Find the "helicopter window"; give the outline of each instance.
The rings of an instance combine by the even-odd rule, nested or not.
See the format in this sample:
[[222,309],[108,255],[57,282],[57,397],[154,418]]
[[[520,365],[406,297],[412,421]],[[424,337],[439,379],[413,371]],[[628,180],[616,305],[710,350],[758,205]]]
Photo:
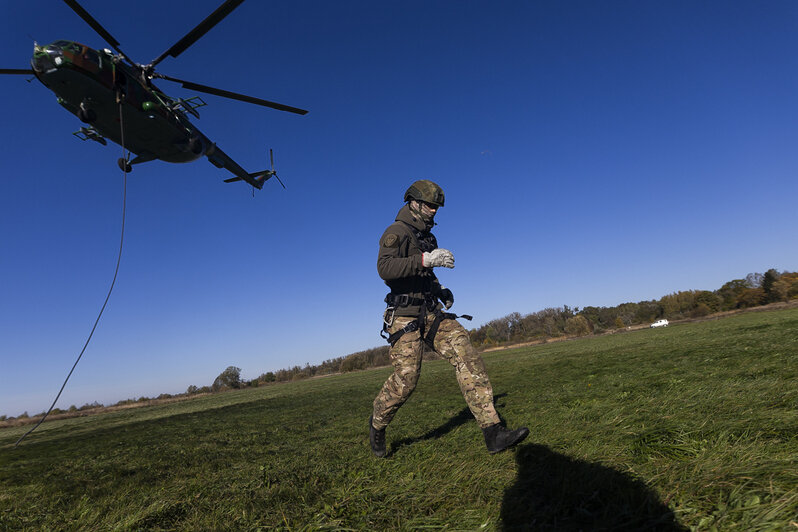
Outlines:
[[100,64],[100,60],[99,56],[95,51],[91,49],[87,49],[85,53],[83,54],[83,58],[92,62],[99,66]]
[[73,44],[69,41],[60,40],[52,43],[55,46],[61,47],[65,47],[70,45]]

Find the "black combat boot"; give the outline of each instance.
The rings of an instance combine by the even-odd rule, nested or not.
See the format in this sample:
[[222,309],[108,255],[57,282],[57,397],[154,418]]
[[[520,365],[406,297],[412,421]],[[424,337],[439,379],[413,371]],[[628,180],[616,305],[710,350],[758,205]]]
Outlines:
[[374,428],[372,423],[373,417],[369,419],[370,441],[371,448],[375,456],[382,458],[386,456],[386,447],[385,430],[384,428],[379,430]]
[[500,452],[519,443],[529,435],[529,428],[523,427],[516,430],[512,431],[498,423],[482,429],[487,447],[491,454]]

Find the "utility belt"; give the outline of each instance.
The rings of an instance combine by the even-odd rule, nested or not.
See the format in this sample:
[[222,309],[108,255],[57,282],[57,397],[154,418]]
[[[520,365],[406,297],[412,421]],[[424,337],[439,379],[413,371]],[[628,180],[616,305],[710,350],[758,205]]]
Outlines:
[[[469,320],[474,319],[469,315],[460,315],[444,312],[437,307],[437,300],[430,294],[424,294],[423,298],[414,297],[407,294],[398,294],[388,293],[385,298],[387,305],[383,320],[383,327],[380,335],[393,347],[400,338],[406,333],[420,330],[421,338],[434,351],[434,340],[441,322],[445,319],[452,319],[463,318]],[[391,334],[387,330],[392,326],[395,316],[395,312],[398,307],[406,307],[409,306],[420,306],[419,316],[404,327]],[[425,334],[428,312],[434,313],[435,317]]]
[[385,301],[389,309],[395,309],[400,307],[417,306],[424,306],[428,311],[433,311],[437,303],[436,299],[430,294],[425,294],[424,297],[414,297],[409,294],[398,294],[388,293],[385,298]]

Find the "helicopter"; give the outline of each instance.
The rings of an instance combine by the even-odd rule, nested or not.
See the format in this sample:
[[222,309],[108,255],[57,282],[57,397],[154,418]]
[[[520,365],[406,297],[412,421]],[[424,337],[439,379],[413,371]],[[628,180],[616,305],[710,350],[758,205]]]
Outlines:
[[97,50],[73,41],[59,40],[45,46],[35,45],[30,69],[0,69],[0,74],[33,75],[57,96],[57,102],[87,125],[72,134],[83,140],[91,140],[106,145],[108,139],[134,154],[134,159],[119,158],[119,168],[129,173],[134,165],[155,160],[176,163],[190,162],[205,156],[214,166],[227,170],[236,176],[223,181],[228,182],[243,181],[259,189],[273,176],[284,186],[274,170],[273,154],[270,149],[271,169],[252,173],[246,171],[189,121],[188,115],[199,118],[198,108],[206,104],[199,96],[184,99],[169,97],[152,82],[157,79],[180,83],[183,88],[302,115],[309,111],[168,76],[155,71],[155,67],[168,56],[176,58],[240,5],[245,0],[227,0],[186,35],[148,64],[135,63],[121,49],[116,39],[75,0],[62,0],[114,49]]

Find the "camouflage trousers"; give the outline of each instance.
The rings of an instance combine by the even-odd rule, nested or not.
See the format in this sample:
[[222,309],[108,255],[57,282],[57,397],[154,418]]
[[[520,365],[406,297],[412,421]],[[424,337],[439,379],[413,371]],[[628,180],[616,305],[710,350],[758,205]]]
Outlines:
[[[482,429],[500,422],[493,403],[493,392],[483,360],[471,343],[468,333],[460,323],[453,319],[444,319],[440,325],[434,340],[434,350],[445,358],[454,366],[457,380],[466,403]],[[424,343],[418,330],[404,333],[388,353],[395,370],[385,383],[373,403],[373,426],[377,429],[383,429],[389,424],[397,411],[411,395],[417,383],[420,373]],[[416,318],[410,317],[396,317],[388,332],[392,333],[401,329]],[[427,314],[427,328],[433,322],[434,314]]]

